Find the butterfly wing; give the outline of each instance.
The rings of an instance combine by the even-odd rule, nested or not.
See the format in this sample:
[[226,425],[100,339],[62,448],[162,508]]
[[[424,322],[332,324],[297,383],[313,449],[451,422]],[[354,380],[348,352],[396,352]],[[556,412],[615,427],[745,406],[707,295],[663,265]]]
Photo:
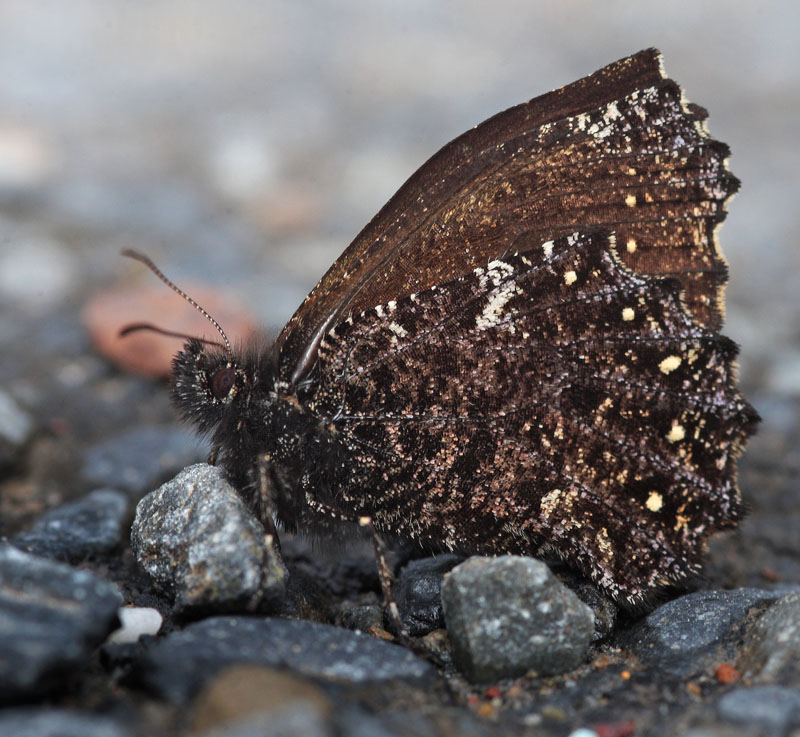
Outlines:
[[348,513],[372,515],[378,528],[466,552],[554,553],[590,576],[614,597],[635,601],[654,588],[682,578],[698,567],[705,539],[711,532],[732,525],[741,515],[734,462],[756,416],[736,389],[732,366],[736,346],[694,322],[683,303],[678,280],[644,278],[625,267],[615,250],[613,235],[585,231],[541,244],[522,236],[513,246],[524,251],[493,260],[457,278],[349,316],[326,334],[319,347],[319,382],[308,406],[347,451],[348,461],[337,480],[339,503]]
[[321,337],[345,315],[452,280],[504,254],[512,240],[524,235],[542,241],[596,224],[616,233],[623,262],[641,274],[674,276],[682,282],[687,303],[697,323],[716,330],[722,321],[722,289],[726,280],[726,265],[715,238],[715,229],[725,216],[725,203],[739,183],[727,170],[728,147],[710,138],[703,124],[705,111],[684,101],[680,88],[662,74],[660,53],[652,48],[615,63],[575,83],[500,113],[448,144],[417,171],[357,237],[316,286],[280,335],[282,379],[296,383],[314,366]]

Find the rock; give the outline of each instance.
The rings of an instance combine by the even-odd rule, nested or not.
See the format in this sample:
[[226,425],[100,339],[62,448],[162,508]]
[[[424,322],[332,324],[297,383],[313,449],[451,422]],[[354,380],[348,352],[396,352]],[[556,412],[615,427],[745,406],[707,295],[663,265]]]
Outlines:
[[393,588],[394,597],[398,606],[403,624],[410,635],[421,636],[444,626],[444,619],[441,600],[441,590],[444,577],[453,567],[464,559],[459,556],[449,554],[411,561],[401,572]]
[[76,569],[68,565],[31,555],[4,543],[0,548],[0,700],[9,701],[35,696],[60,686],[64,676],[74,676],[75,671],[86,664],[96,646],[100,645],[116,623],[116,613],[122,599],[115,586],[86,571]]
[[343,606],[340,611],[337,623],[346,628],[352,630],[367,633],[376,632],[384,629],[384,614],[382,605],[376,603],[361,604],[350,606]]
[[0,467],[10,464],[16,459],[33,432],[34,424],[33,420],[29,414],[19,406],[17,402],[6,392],[0,389]]
[[92,492],[76,502],[68,503],[49,511],[37,520],[29,530],[20,533],[10,540],[14,546],[39,556],[74,562],[109,554],[120,545],[123,535],[123,523],[128,512],[128,498],[121,492],[109,489],[100,489]]
[[223,668],[236,663],[246,663],[287,669],[296,674],[316,679],[355,683],[385,682],[396,678],[424,684],[436,677],[436,671],[431,665],[406,649],[372,637],[329,625],[301,620],[288,620],[273,618],[223,616],[203,619],[152,643],[133,666],[131,679],[159,697],[175,703],[183,703],[196,693],[201,686]]
[[285,594],[287,573],[282,561],[272,545],[265,545],[264,528],[247,508],[239,495],[218,468],[205,464],[197,464],[185,469],[175,478],[142,499],[138,504],[131,534],[131,545],[139,564],[152,578],[158,590],[174,598],[176,609],[212,612],[251,610],[274,611],[281,605]]
[[[315,718],[307,727],[325,725],[334,707],[323,690],[310,682],[278,670],[247,664],[232,666],[221,671],[204,687],[193,701],[191,722],[193,733],[207,733],[207,729],[222,734],[247,734],[248,725],[267,723],[273,729],[286,720],[294,722],[297,712]],[[316,730],[302,734],[317,734]]]
[[691,593],[663,604],[628,630],[615,637],[613,643],[622,648],[633,650],[642,663],[684,677],[705,670],[717,663],[735,659],[740,629],[750,611],[762,607],[779,596],[775,592],[748,588],[725,591],[714,590]]
[[780,683],[787,686],[789,675],[783,672],[787,667],[795,665],[800,657],[800,594],[792,594],[777,601],[749,628],[746,634],[739,664],[746,678],[752,679],[753,683]]
[[150,425],[136,428],[93,446],[87,451],[82,471],[83,478],[92,485],[120,489],[136,499],[185,467],[207,457],[202,444],[192,432],[174,427]]
[[156,635],[159,631],[163,622],[163,618],[160,612],[154,608],[146,607],[129,606],[118,609],[118,618],[122,626],[110,634],[106,644],[115,644],[119,645],[137,642],[142,635]]
[[456,665],[471,681],[484,682],[521,675],[532,669],[542,676],[570,671],[581,663],[586,656],[594,629],[594,620],[591,610],[553,576],[546,564],[534,559],[514,556],[503,556],[496,558],[474,557],[456,567],[445,577],[442,592],[445,619]]
[[87,713],[63,709],[30,707],[10,709],[0,712],[0,734],[10,737],[132,737],[133,733],[128,728],[108,717]]
[[738,724],[757,726],[769,730],[769,734],[784,735],[793,727],[800,726],[800,690],[777,686],[761,686],[752,688],[738,688],[724,695],[717,703],[717,712],[722,719]]
[[337,733],[316,712],[307,710],[302,704],[291,704],[285,708],[272,712],[255,714],[233,723],[224,725],[202,733],[197,737],[334,737]]

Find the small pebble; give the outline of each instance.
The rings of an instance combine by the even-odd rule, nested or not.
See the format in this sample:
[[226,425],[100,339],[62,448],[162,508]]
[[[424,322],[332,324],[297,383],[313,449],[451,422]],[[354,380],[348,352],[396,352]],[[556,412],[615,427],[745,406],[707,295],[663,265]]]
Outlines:
[[483,682],[521,675],[532,670],[543,676],[567,672],[578,666],[586,657],[594,630],[594,618],[590,609],[553,576],[547,565],[534,559],[515,556],[503,556],[495,558],[474,557],[456,567],[446,576],[442,590],[445,619],[456,665],[473,682]]
[[739,627],[752,609],[756,609],[777,598],[778,594],[763,589],[744,589],[703,591],[684,595],[662,605],[628,629],[616,636],[613,641],[618,647],[632,649],[642,663],[677,675],[686,676],[713,669],[720,659],[734,659],[740,634]]
[[745,673],[746,677],[759,684],[772,683],[780,683],[783,670],[800,659],[800,594],[791,594],[773,603],[749,629],[745,636],[740,664]]
[[725,694],[717,703],[717,712],[722,719],[738,724],[758,726],[770,730],[772,734],[784,735],[790,728],[800,726],[800,690],[779,686],[760,686],[751,688],[739,688]]
[[413,636],[421,636],[444,626],[444,618],[441,600],[441,590],[444,577],[453,567],[463,560],[463,557],[448,554],[411,561],[401,572],[393,588],[395,599],[399,609],[402,621],[408,633]]
[[190,708],[192,713],[191,720],[193,732],[200,732],[214,728],[229,726],[246,721],[254,715],[271,716],[273,721],[279,719],[287,710],[296,708],[314,714],[323,723],[333,710],[333,706],[323,690],[309,681],[275,669],[249,664],[231,666],[222,670],[196,696]]
[[0,701],[12,701],[39,696],[62,687],[62,680],[87,664],[95,647],[99,646],[116,624],[116,614],[122,600],[116,586],[86,571],[74,568],[66,564],[35,556],[4,543],[0,545],[0,625],[2,629],[0,640]]
[[151,643],[134,664],[130,680],[161,698],[174,703],[184,703],[222,669],[238,662],[283,669],[290,673],[319,680],[355,684],[379,683],[402,680],[423,688],[435,682],[437,674],[433,666],[404,648],[372,637],[329,625],[302,620],[238,616],[221,616],[204,619]]
[[205,464],[196,464],[185,469],[176,477],[142,499],[138,504],[131,534],[131,545],[139,564],[152,578],[158,590],[174,598],[176,609],[212,612],[255,610],[273,611],[281,605],[285,594],[287,574],[285,567],[272,546],[266,545],[263,527],[246,507],[240,496],[225,478],[219,468]]
[[111,718],[92,713],[46,707],[26,707],[9,709],[0,712],[0,735],[7,737],[133,737],[134,733],[128,727]]
[[110,644],[121,644],[134,643],[143,635],[156,635],[162,626],[163,618],[158,610],[148,607],[129,606],[120,608],[117,613],[121,624],[120,628],[111,633],[106,642]]
[[101,489],[90,493],[80,500],[62,505],[47,512],[35,522],[31,528],[15,536],[10,542],[18,548],[44,557],[73,562],[77,562],[91,557],[109,554],[121,544],[123,536],[123,524],[128,513],[128,497],[121,492],[109,489]]

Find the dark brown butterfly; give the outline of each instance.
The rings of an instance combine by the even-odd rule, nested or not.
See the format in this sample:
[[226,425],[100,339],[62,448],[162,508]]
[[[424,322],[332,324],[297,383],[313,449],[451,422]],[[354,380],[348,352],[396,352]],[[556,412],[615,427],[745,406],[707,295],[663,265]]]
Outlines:
[[429,546],[471,553],[516,553],[557,557],[583,573],[614,598],[633,603],[699,569],[705,541],[713,531],[733,527],[742,514],[734,464],[758,417],[736,388],[734,343],[719,334],[726,269],[715,235],[738,181],[726,170],[727,146],[708,137],[703,109],[685,102],[678,84],[664,77],[658,51],[648,50],[605,67],[589,77],[499,114],[445,146],[413,175],[325,274],[271,347],[240,352],[191,340],[174,361],[174,399],[182,415],[210,438],[221,465],[256,510],[265,477],[270,504],[283,528],[326,533],[349,521],[369,516],[377,530]]

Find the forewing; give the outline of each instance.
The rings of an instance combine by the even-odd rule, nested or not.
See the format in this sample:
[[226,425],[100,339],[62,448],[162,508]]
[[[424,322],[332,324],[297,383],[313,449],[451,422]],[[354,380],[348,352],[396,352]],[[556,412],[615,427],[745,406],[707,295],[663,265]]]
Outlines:
[[534,246],[523,238],[515,244],[522,252],[495,259],[459,278],[355,314],[331,329],[320,344],[317,387],[308,407],[348,453],[336,482],[341,506],[351,513],[372,515],[378,527],[466,552],[555,553],[593,578],[613,596],[633,600],[696,569],[707,534],[730,525],[742,515],[735,477],[735,460],[756,416],[733,385],[734,344],[696,324],[681,301],[680,285],[676,280],[643,278],[626,269],[613,249],[613,235],[581,232]]
[[676,276],[683,285],[687,305],[698,323],[717,330],[722,322],[722,288],[726,280],[726,267],[714,231],[725,215],[725,203],[739,183],[727,170],[728,147],[710,138],[703,124],[706,112],[684,101],[680,88],[662,74],[660,54],[652,49],[614,63],[585,79],[502,112],[456,139],[425,163],[365,228],[317,285],[280,335],[282,378],[298,382],[312,367],[321,336],[344,315],[452,280],[502,255],[515,237],[545,240],[596,224],[616,233],[622,261],[641,274]]

